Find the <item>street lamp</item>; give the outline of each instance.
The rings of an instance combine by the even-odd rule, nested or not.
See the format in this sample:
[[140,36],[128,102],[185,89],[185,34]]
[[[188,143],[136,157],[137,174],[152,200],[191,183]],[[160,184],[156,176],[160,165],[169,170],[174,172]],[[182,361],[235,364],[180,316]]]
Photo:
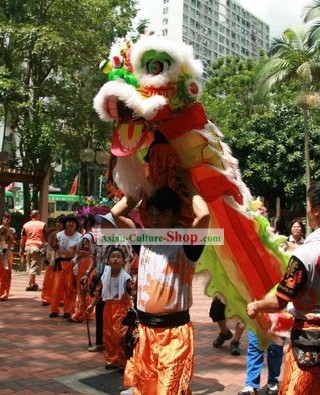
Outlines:
[[102,181],[103,177],[102,173],[106,168],[110,157],[108,151],[100,150],[96,152],[90,148],[85,148],[80,151],[80,160],[84,166],[83,167],[83,171],[81,172],[83,175],[83,191],[85,196],[90,196],[93,194],[97,195],[97,181],[98,177],[97,174],[99,174],[100,185],[99,188],[99,197],[101,197]]
[[80,151],[80,158],[81,162],[85,163],[89,163],[94,162],[95,158],[95,152],[90,148],[85,148]]

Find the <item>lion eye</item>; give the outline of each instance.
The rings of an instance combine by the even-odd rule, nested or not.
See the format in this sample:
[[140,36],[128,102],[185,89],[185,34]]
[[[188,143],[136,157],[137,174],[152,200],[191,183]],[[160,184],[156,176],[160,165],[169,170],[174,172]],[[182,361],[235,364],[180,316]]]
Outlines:
[[146,64],[146,68],[149,74],[153,75],[157,75],[165,71],[169,68],[170,64],[170,62],[169,61],[151,60]]

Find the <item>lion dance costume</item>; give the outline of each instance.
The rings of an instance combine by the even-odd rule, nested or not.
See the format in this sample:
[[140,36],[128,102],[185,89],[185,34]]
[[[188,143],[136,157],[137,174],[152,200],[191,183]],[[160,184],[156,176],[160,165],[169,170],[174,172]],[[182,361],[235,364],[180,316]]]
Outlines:
[[100,67],[108,79],[94,99],[94,107],[103,120],[117,122],[113,133],[111,151],[117,158],[117,164],[114,170],[114,178],[121,192],[138,200],[144,194],[149,194],[155,189],[168,186],[180,193],[184,203],[181,225],[187,227],[192,219],[189,200],[181,176],[187,172],[195,188],[208,204],[211,216],[210,228],[224,228],[224,245],[206,246],[198,265],[198,271],[207,270],[211,273],[211,279],[205,291],[210,296],[218,292],[224,296],[227,302],[227,317],[238,315],[259,337],[262,344],[266,341],[266,330],[269,324],[267,316],[262,316],[254,320],[248,318],[246,312],[247,303],[264,296],[280,279],[288,258],[278,250],[284,238],[278,238],[271,233],[267,219],[260,215],[247,187],[243,183],[236,158],[232,157],[230,149],[222,140],[222,134],[207,118],[201,104],[195,101],[200,91],[196,80],[202,73],[201,61],[195,59],[192,47],[157,36],[142,36],[136,43],[118,42],[111,49],[109,62],[102,62]]

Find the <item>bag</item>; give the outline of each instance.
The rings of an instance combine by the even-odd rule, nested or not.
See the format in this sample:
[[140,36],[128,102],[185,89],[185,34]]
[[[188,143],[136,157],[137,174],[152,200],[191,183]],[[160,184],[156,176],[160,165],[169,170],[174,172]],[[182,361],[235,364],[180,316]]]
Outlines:
[[305,349],[300,348],[302,347],[294,346],[292,349],[293,354],[296,361],[300,367],[304,367],[306,368],[315,366],[320,365],[320,351],[311,350]]
[[320,365],[320,331],[312,331],[308,330],[292,329],[291,333],[292,349],[293,354],[296,361],[299,366],[306,368],[314,366]]

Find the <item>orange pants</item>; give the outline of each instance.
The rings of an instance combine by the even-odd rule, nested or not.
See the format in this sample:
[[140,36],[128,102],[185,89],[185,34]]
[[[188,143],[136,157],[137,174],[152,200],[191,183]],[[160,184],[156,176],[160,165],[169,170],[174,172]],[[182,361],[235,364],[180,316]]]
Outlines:
[[133,358],[131,358],[127,360],[126,363],[123,380],[123,386],[126,387],[133,387],[134,368],[134,362]]
[[[75,312],[72,316],[72,320],[79,322],[84,322],[86,319],[86,307],[90,304],[92,299],[87,291],[87,285],[83,286],[81,283],[81,279],[89,268],[92,262],[92,258],[88,257],[84,258],[80,258],[80,261],[78,265],[78,272],[76,276],[76,284],[77,294],[76,299]],[[91,319],[94,317],[93,311],[88,318]],[[87,284],[90,284],[90,277],[87,282]]]
[[128,328],[120,323],[127,314],[127,309],[132,306],[131,301],[129,300],[107,300],[104,305],[103,318],[103,335],[105,355],[106,365],[111,365],[121,367],[125,366],[126,361],[123,344],[123,339]]
[[62,270],[54,272],[54,278],[52,291],[51,302],[51,312],[59,313],[59,307],[61,302],[64,302],[64,313],[72,314],[75,308],[76,292],[75,278],[73,274],[73,264],[70,262],[62,261],[61,266]]
[[134,395],[183,395],[191,394],[189,387],[193,372],[194,346],[194,333],[192,323],[190,323],[178,327],[170,328],[151,328],[139,323],[139,340],[135,348],[133,357],[134,371]]
[[4,266],[4,257],[1,253],[0,258],[0,298],[4,299],[8,299],[11,286],[12,269],[13,261],[13,252],[9,250],[8,257],[8,266],[6,269]]
[[53,292],[54,278],[55,273],[51,267],[47,266],[45,270],[44,278],[42,286],[41,298],[43,302],[45,302],[50,303],[51,299],[51,296]]
[[301,368],[296,362],[292,352],[291,345],[286,356],[283,375],[279,391],[279,395],[320,395],[320,365],[316,366],[307,368]]

